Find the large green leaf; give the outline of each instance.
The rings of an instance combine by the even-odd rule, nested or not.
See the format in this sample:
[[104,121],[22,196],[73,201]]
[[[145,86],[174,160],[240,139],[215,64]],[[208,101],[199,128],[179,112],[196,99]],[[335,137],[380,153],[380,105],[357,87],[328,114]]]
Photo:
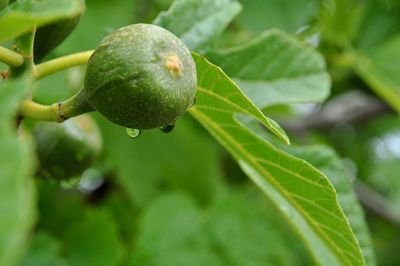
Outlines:
[[366,83],[393,108],[400,113],[400,34],[393,39],[371,51],[366,56],[360,55],[357,58],[355,66],[357,72]]
[[211,64],[198,55],[194,55],[198,72],[198,84],[197,105],[189,111],[233,156],[238,162],[244,171],[277,206],[306,244],[316,261],[324,265],[361,265],[365,264],[360,248],[347,219],[337,201],[335,190],[325,175],[306,162],[280,150],[255,135],[241,124],[236,118],[238,114],[253,115],[247,108],[254,108],[257,120],[265,124],[266,119],[262,115],[241,92],[239,88],[217,67]]
[[353,231],[356,236],[362,250],[367,265],[376,265],[376,261],[371,239],[362,208],[353,189],[350,179],[350,175],[337,155],[332,149],[324,145],[304,146],[292,146],[284,145],[272,139],[266,130],[262,128],[256,120],[251,118],[246,118],[239,120],[245,125],[251,129],[253,133],[262,138],[268,142],[272,142],[277,147],[297,157],[301,158],[310,163],[319,170],[323,172],[327,176],[334,186],[336,191],[338,200],[344,212],[348,218]]
[[31,30],[36,26],[40,26],[51,23],[55,21],[75,16],[80,13],[81,13],[84,8],[84,0],[79,0],[20,0],[6,8],[0,12],[0,41],[2,41],[16,37]]
[[326,69],[324,58],[317,51],[285,33],[277,30],[269,30],[254,40],[241,46],[229,49],[208,53],[206,57],[218,65],[231,77],[235,80],[249,98],[260,108],[273,104],[301,102],[320,102],[326,99],[330,91],[330,79]]
[[208,48],[213,40],[219,35],[220,35],[229,23],[241,10],[241,5],[235,0],[176,0],[171,6],[169,10],[164,12],[161,12],[154,22],[156,24],[171,31],[183,41],[190,50],[199,50]]
[[21,255],[24,253],[29,233],[35,221],[36,212],[35,207],[35,196],[33,182],[31,178],[34,170],[33,157],[29,141],[25,138],[20,139],[17,135],[15,127],[15,114],[18,103],[25,95],[25,92],[29,85],[29,81],[25,79],[1,82],[0,85],[0,180],[0,211],[1,215],[0,222],[0,265],[15,265]]

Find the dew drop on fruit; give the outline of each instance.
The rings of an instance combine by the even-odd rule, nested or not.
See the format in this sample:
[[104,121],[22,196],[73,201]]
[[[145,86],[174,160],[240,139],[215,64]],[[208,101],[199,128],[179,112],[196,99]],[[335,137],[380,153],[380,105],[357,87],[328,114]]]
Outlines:
[[141,133],[141,130],[139,129],[126,128],[126,132],[129,137],[133,139],[135,139],[139,137]]
[[168,125],[160,128],[162,132],[167,133],[168,133],[172,132],[175,127],[175,125],[171,124],[172,125]]

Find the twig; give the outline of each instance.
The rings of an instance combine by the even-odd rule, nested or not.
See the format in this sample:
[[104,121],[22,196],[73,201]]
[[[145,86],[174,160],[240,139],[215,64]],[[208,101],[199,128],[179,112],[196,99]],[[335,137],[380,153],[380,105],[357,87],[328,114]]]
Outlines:
[[321,109],[302,119],[294,121],[280,121],[281,125],[287,130],[300,135],[310,129],[328,129],[337,124],[345,122],[345,123],[358,124],[384,113],[388,113],[393,112],[388,105],[376,98],[358,90],[354,90],[343,94],[333,99],[322,107]]
[[388,205],[390,205],[387,200],[367,185],[361,181],[356,178],[353,184],[355,191],[359,200],[367,209],[389,221],[397,226],[400,226],[400,215],[394,212]]

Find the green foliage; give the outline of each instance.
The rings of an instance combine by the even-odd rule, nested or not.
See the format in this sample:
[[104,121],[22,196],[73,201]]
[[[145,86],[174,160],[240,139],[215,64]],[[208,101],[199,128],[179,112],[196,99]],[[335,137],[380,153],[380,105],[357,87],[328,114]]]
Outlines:
[[65,262],[60,258],[60,252],[61,246],[59,242],[52,236],[45,232],[37,232],[31,241],[31,245],[30,248],[22,260],[20,264],[22,266],[34,266],[38,265],[45,266],[56,266],[61,265]]
[[293,147],[289,149],[289,152],[311,163],[329,177],[330,180],[335,187],[339,203],[343,207],[343,211],[347,216],[360,245],[367,265],[375,265],[376,263],[373,249],[367,226],[364,219],[364,214],[353,190],[351,186],[349,174],[344,167],[342,163],[334,152],[327,147],[321,146],[317,146],[313,147]]
[[126,133],[121,129],[108,126],[104,120],[100,120],[104,139],[104,160],[108,168],[115,170],[118,183],[123,186],[131,203],[139,206],[144,207],[148,201],[164,191],[166,187],[189,192],[195,199],[204,204],[215,198],[220,194],[221,187],[221,171],[219,150],[214,141],[204,134],[188,116],[178,121],[172,134],[161,134],[157,131],[144,132],[140,137],[140,141],[132,141],[126,137]]
[[0,10],[7,6],[8,4],[8,0],[0,0]]
[[[37,103],[54,104],[76,94],[85,84],[85,67],[76,67],[31,83],[36,65],[31,70],[28,56],[23,67],[10,69],[0,62],[0,73],[5,79],[11,69],[12,75],[6,80],[0,76],[0,247],[0,265],[112,265],[185,266],[207,265],[224,266],[293,265],[397,265],[400,240],[398,236],[400,187],[398,180],[400,153],[399,98],[400,4],[395,0],[325,0],[264,0],[153,0],[87,0],[85,9],[83,0],[64,1],[32,0],[0,1],[0,45],[21,54],[51,44],[58,38],[38,38],[33,48],[28,39],[18,37],[37,28],[37,38],[42,29],[62,24],[84,13],[77,27],[63,43],[48,54],[48,58],[96,48],[104,37],[127,25],[152,22],[172,32],[192,51],[198,73],[196,102],[187,114],[177,120],[175,129],[168,134],[155,130],[144,130],[138,139],[131,140],[124,129],[93,113],[104,140],[103,151],[94,163],[81,168],[70,165],[60,151],[67,147],[55,148],[47,136],[43,146],[57,151],[51,159],[62,158],[60,165],[79,176],[70,182],[36,178],[40,173],[30,134],[36,123],[30,119],[18,117],[20,101],[31,98]],[[100,71],[108,64],[127,62],[122,73],[111,77],[113,87],[121,76],[138,74],[131,61],[149,67],[135,56],[107,59],[99,63],[97,83],[109,89],[110,72]],[[120,104],[126,97],[117,93],[102,99],[104,104],[119,99],[111,108],[127,107]],[[126,44],[136,49],[142,39]],[[164,76],[152,72],[154,78],[164,80]],[[79,145],[80,152],[85,152],[85,145]],[[60,35],[67,36],[57,29],[53,32]]]
[[66,240],[65,253],[66,261],[71,265],[102,265],[106,266],[119,265],[123,254],[123,248],[120,242],[115,223],[104,211],[96,210],[87,210],[81,225],[72,229]]
[[[202,210],[188,195],[180,194],[167,194],[152,201],[146,211],[140,218],[139,226],[140,230],[129,265],[152,265],[156,266],[169,265],[211,265],[220,266],[235,265],[239,266],[274,265],[300,265],[300,261],[306,262],[296,251],[301,250],[296,244],[295,239],[287,233],[285,225],[278,222],[279,218],[271,220],[271,216],[275,215],[275,211],[264,207],[269,206],[268,202],[260,201],[261,195],[252,191],[244,193],[232,193],[223,199],[213,202],[209,208]],[[280,255],[287,252],[283,250],[290,250],[291,254]],[[160,220],[164,222],[160,225]],[[274,245],[269,244],[274,241]]]
[[284,103],[309,102],[320,102],[326,99],[329,94],[330,86],[330,79],[325,70],[325,63],[323,58],[313,49],[305,45],[294,38],[283,32],[275,30],[271,30],[264,33],[256,39],[241,46],[209,53],[205,55],[214,63],[222,67],[227,74],[234,79],[248,97],[261,109],[268,105]]

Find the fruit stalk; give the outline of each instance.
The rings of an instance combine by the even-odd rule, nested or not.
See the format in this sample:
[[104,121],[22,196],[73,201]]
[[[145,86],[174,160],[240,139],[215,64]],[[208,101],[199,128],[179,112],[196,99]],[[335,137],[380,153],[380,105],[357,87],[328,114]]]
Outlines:
[[32,118],[38,120],[45,121],[58,122],[62,122],[68,119],[94,110],[87,102],[83,94],[83,90],[80,90],[79,92],[70,98],[62,102],[55,103],[50,105],[45,105],[39,104],[30,100],[25,100],[21,102],[19,108],[18,112],[20,116],[25,117]]
[[58,72],[71,67],[86,64],[94,51],[85,51],[57,58],[35,66],[34,71],[34,75],[37,80],[42,78],[53,73]]

